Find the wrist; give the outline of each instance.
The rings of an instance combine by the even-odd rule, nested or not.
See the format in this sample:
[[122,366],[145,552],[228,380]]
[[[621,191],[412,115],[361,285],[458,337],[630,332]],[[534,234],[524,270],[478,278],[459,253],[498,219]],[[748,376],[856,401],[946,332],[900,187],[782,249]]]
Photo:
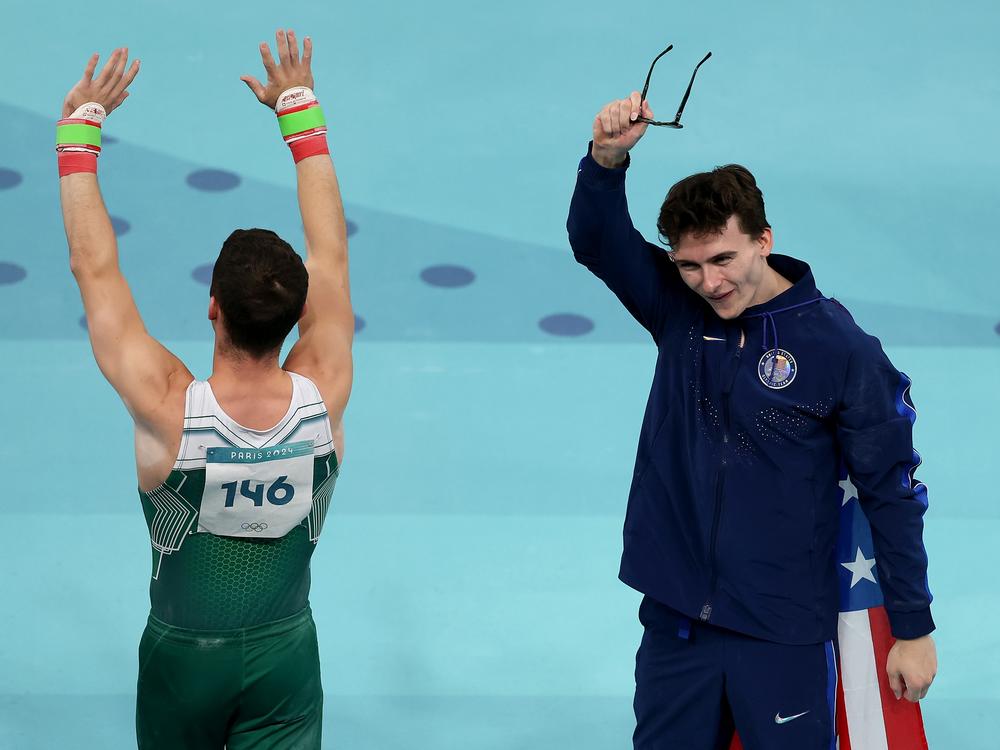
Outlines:
[[75,109],[70,116],[57,122],[56,137],[57,158],[60,177],[80,172],[97,173],[97,159],[101,151],[101,126],[106,116],[103,106],[95,102],[88,102]]
[[325,117],[317,99],[312,90],[304,86],[296,86],[283,92],[278,96],[275,107],[282,136],[289,148],[296,163],[306,158],[320,154],[329,154],[326,137],[327,129]]
[[622,167],[626,162],[628,154],[627,150],[604,147],[595,144],[592,148],[591,155],[595,162],[606,169],[617,169]]

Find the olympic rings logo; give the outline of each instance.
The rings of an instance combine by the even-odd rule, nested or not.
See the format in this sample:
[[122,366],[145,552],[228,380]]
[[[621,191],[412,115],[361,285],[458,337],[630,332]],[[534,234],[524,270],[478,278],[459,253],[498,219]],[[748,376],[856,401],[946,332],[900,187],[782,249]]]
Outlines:
[[245,531],[262,532],[268,528],[268,524],[265,522],[258,522],[246,523],[246,522],[241,525],[241,529]]

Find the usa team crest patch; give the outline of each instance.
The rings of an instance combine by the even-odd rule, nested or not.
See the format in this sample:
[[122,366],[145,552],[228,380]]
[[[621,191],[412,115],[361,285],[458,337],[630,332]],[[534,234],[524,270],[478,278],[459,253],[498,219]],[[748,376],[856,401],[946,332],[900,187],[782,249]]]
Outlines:
[[758,374],[762,383],[770,389],[783,389],[792,383],[797,373],[797,367],[794,357],[787,351],[782,349],[772,350],[764,354],[758,364]]

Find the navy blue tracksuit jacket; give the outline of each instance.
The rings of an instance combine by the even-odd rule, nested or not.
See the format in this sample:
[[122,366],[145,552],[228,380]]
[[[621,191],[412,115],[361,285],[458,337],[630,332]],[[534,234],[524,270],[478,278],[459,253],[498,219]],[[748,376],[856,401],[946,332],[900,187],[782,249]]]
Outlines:
[[838,572],[835,552],[841,497],[838,485],[840,466],[846,464],[874,533],[878,576],[894,636],[913,639],[933,631],[922,532],[927,490],[912,477],[920,459],[912,445],[913,410],[907,377],[892,367],[877,339],[863,332],[839,303],[821,296],[807,264],[789,257],[771,254],[769,264],[793,283],[793,288],[729,321],[722,320],[701,297],[687,287],[663,248],[645,241],[630,221],[624,187],[626,168],[605,170],[588,155],[581,162],[567,226],[575,258],[605,283],[653,337],[659,354],[642,426],[626,516],[620,578],[625,583],[685,615],[758,638],[786,644],[807,644],[836,639],[838,608]]

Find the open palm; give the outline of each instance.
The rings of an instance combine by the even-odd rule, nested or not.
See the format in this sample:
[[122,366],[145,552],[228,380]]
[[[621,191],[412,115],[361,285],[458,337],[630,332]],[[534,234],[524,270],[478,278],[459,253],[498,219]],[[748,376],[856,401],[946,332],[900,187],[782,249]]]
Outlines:
[[276,106],[278,96],[287,89],[297,86],[315,88],[311,71],[312,41],[308,36],[304,38],[301,59],[294,31],[277,30],[276,35],[276,46],[280,63],[276,64],[267,43],[263,41],[260,45],[261,58],[267,75],[267,84],[263,85],[257,78],[245,75],[240,77],[257,97],[260,102],[272,109]]

